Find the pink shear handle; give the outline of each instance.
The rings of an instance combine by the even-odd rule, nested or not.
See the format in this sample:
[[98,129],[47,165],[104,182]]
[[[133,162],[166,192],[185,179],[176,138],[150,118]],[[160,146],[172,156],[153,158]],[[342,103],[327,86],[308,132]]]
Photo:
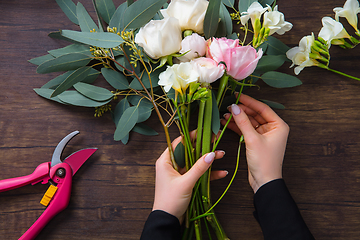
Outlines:
[[47,183],[50,178],[49,177],[50,166],[50,162],[46,162],[41,164],[36,168],[32,174],[25,176],[15,178],[0,180],[0,192],[2,192],[14,189],[30,184],[35,184],[43,180],[43,184]]
[[54,197],[51,201],[50,204],[40,217],[37,220],[23,235],[19,240],[32,240],[36,237],[52,218],[62,211],[68,206],[70,199],[71,190],[72,182],[72,170],[69,165],[65,163],[61,163],[56,165],[57,168],[64,168],[66,173],[65,177],[62,179],[58,177],[52,177],[53,181],[58,182],[58,189]]

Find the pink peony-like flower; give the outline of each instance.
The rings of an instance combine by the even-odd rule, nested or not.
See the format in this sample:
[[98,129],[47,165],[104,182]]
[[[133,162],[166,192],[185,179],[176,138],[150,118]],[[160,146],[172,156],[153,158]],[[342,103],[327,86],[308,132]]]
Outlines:
[[240,80],[244,79],[250,75],[255,69],[259,60],[262,56],[263,53],[261,48],[258,52],[253,47],[249,46],[239,46],[239,39],[235,40],[224,38],[214,38],[208,41],[207,50],[206,56],[213,59],[219,64],[225,64],[226,68],[226,73],[235,79]]
[[205,38],[201,36],[196,33],[193,33],[193,34],[184,38],[181,43],[181,50],[178,52],[182,54],[186,52],[188,52],[183,56],[179,57],[179,60],[183,62],[189,61],[195,58],[201,57],[205,55],[206,51],[206,42]]
[[190,63],[192,64],[194,69],[198,72],[199,76],[199,82],[204,82],[211,83],[215,81],[221,77],[224,73],[225,66],[221,64],[219,66],[214,60],[210,58],[201,57],[199,58],[193,59]]

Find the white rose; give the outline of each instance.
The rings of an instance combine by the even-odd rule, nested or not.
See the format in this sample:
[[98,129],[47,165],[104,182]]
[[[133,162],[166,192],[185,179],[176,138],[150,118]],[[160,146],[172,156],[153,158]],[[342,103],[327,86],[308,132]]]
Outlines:
[[269,8],[269,11],[264,13],[264,22],[263,26],[270,29],[270,31],[269,35],[273,35],[271,34],[276,33],[282,36],[285,32],[290,31],[293,25],[290,23],[285,21],[284,16],[284,14],[278,11],[278,6],[275,6],[274,10],[271,10],[271,8]]
[[193,66],[194,70],[198,72],[199,76],[199,82],[202,82],[211,83],[215,81],[220,78],[224,74],[225,68],[223,64],[218,65],[215,61],[209,58],[201,57],[202,58],[197,58],[193,60],[190,62]]
[[356,0],[347,0],[344,5],[343,8],[339,7],[333,9],[333,10],[335,13],[335,17],[336,21],[339,21],[339,17],[345,17],[351,26],[358,32],[359,32],[357,25],[358,23],[358,17],[357,15],[360,11],[359,2]]
[[261,4],[258,2],[256,1],[252,3],[247,10],[247,12],[242,12],[240,17],[242,25],[246,26],[245,25],[248,21],[250,18],[252,23],[253,27],[254,27],[255,20],[260,18],[264,12],[266,12],[269,8],[270,7],[263,8]]
[[329,47],[330,47],[332,40],[347,38],[350,38],[349,34],[346,31],[341,23],[336,21],[330,17],[323,17],[322,20],[323,27],[321,29],[318,35],[318,36],[322,38],[328,43]]
[[317,65],[317,61],[311,58],[310,59],[309,53],[311,53],[311,47],[313,44],[315,40],[313,33],[312,35],[305,36],[300,40],[299,45],[298,47],[290,48],[292,49],[288,50],[286,54],[289,59],[293,62],[291,66],[289,67],[293,67],[294,65],[298,65],[294,70],[295,74],[298,75],[303,68],[306,67]]
[[181,31],[178,20],[175,18],[168,18],[160,20],[152,20],[139,30],[135,37],[135,42],[144,49],[145,53],[150,57],[154,59],[157,59],[161,57],[176,53],[181,49],[181,42],[182,40]]
[[174,65],[170,67],[170,65],[164,72],[160,73],[159,78],[158,84],[164,87],[164,90],[167,92],[172,88],[176,91],[180,93],[185,93],[186,90],[189,84],[189,83],[197,81],[199,77],[199,75],[193,68],[192,64],[188,63],[190,62],[184,62],[186,63],[174,64]]
[[192,59],[204,56],[206,52],[206,40],[201,36],[196,33],[193,33],[193,34],[184,38],[181,43],[181,48],[180,53],[182,54],[186,52],[188,52],[186,54],[180,57],[179,56],[180,61],[185,62],[192,60]]
[[173,17],[177,18],[179,20],[181,31],[188,30],[192,30],[200,34],[204,34],[203,25],[205,15],[209,2],[206,0],[172,0],[167,9],[160,10],[164,18]]

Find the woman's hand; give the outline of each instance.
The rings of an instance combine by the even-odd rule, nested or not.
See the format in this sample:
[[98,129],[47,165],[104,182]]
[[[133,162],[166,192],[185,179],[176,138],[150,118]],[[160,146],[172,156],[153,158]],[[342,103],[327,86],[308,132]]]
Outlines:
[[[240,100],[241,104],[237,105],[231,105],[230,110],[233,114],[233,118],[229,124],[228,128],[239,134],[244,136],[246,148],[246,156],[248,165],[249,177],[249,182],[255,193],[263,184],[264,184],[272,180],[282,178],[282,166],[289,130],[288,126],[269,106],[241,93]],[[221,119],[223,126],[231,115],[226,113],[223,117],[227,120]]]
[[[178,173],[173,167],[170,158],[169,150],[166,149],[156,162],[155,200],[154,201],[153,210],[162,210],[177,217],[181,223],[182,218],[189,204],[196,181],[203,175],[210,166],[214,159],[218,159],[224,157],[224,151],[218,151],[209,153],[201,157],[188,171],[183,174],[180,174],[185,171],[182,168]],[[225,177],[228,173],[225,171],[213,171],[211,177],[213,179],[217,179]],[[181,140],[181,136],[173,141],[173,150],[176,146]]]

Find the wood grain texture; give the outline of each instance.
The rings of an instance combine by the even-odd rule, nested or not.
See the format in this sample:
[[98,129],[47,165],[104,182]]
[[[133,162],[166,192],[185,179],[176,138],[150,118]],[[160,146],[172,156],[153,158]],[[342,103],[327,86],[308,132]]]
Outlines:
[[[93,109],[64,106],[38,97],[32,89],[41,86],[58,74],[36,74],[36,67],[26,61],[32,58],[45,55],[46,51],[66,46],[67,43],[49,38],[47,33],[61,29],[78,30],[65,16],[55,1],[43,0],[32,1],[2,0],[0,4],[0,39],[1,47],[0,72],[0,180],[30,174],[38,164],[49,160],[58,141],[73,130],[79,130],[81,134],[72,140],[66,149],[65,155],[82,148],[95,147],[100,148],[74,176],[72,194],[69,207],[53,219],[36,239],[139,239],[143,225],[152,207],[154,187],[154,163],[166,146],[165,138],[155,116],[149,120],[149,125],[155,126],[160,136],[146,138],[137,134],[132,134],[128,145],[113,141],[114,126],[109,115],[95,119]],[[284,178],[307,223],[317,240],[359,239],[360,231],[360,129],[360,83],[317,68],[313,67],[304,70],[299,76],[304,85],[290,89],[274,89],[262,84],[260,90],[252,89],[246,93],[256,98],[271,100],[284,104],[287,109],[276,111],[289,125],[291,129],[284,164]],[[240,168],[233,186],[215,209],[230,239],[262,239],[261,231],[253,216],[253,194],[248,184],[246,164],[243,153]],[[39,202],[47,186],[36,184],[0,194],[0,239],[18,239],[42,213],[44,209]],[[291,47],[297,45],[301,37],[320,30],[322,16],[334,16],[332,9],[343,5],[344,1],[334,0],[320,0],[315,2],[310,0],[296,0],[288,1],[278,0],[279,9],[294,26],[292,30],[279,38]],[[359,77],[360,49],[344,50],[332,47],[331,67]],[[216,162],[214,167],[229,170],[230,174],[234,172],[237,135],[227,131],[219,147],[227,152],[226,157]],[[212,183],[212,193],[215,200],[222,192],[230,178],[226,178]],[[281,70],[288,73],[293,73],[287,62]],[[91,1],[81,1],[88,10],[92,10]],[[176,129],[171,129],[172,138],[176,136]],[[114,1],[116,6],[124,1]]]

